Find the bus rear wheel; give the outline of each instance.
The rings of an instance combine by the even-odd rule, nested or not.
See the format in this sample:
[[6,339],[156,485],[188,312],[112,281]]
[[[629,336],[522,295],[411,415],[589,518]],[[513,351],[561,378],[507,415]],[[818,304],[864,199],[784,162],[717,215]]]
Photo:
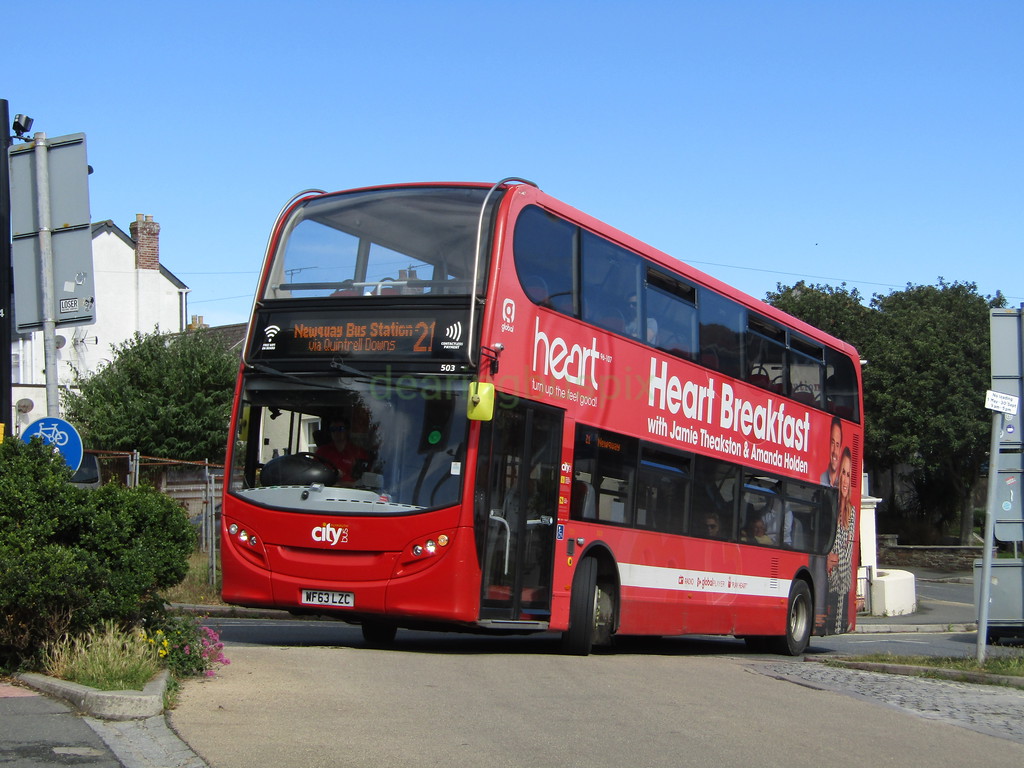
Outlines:
[[610,643],[613,625],[614,609],[614,597],[607,585],[599,583],[599,570],[597,558],[587,556],[579,564],[574,578],[570,604],[569,628],[562,635],[562,651],[568,654],[585,656],[590,653],[595,644],[604,645]]
[[809,642],[811,632],[813,616],[811,593],[807,583],[800,579],[795,579],[792,583],[789,596],[786,629],[786,635],[768,638],[770,642],[769,647],[773,652],[784,655],[796,656],[804,652]]

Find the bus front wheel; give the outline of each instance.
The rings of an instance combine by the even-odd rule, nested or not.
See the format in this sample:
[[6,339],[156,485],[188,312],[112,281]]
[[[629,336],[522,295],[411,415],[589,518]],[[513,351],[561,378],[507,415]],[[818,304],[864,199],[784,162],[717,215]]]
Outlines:
[[613,596],[609,589],[598,581],[599,571],[597,558],[587,556],[579,564],[574,578],[570,603],[569,628],[563,633],[562,646],[564,653],[584,656],[589,654],[595,644],[606,644],[610,642],[613,623],[614,605]]

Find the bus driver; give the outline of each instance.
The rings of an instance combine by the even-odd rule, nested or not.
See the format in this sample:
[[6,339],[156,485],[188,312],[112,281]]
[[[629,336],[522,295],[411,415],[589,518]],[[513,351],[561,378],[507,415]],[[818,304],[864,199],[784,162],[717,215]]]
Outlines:
[[350,424],[348,420],[342,417],[332,419],[329,423],[329,430],[330,442],[320,446],[316,450],[316,456],[323,461],[338,470],[338,483],[350,483],[355,481],[366,469],[369,459],[368,455],[361,448],[350,441]]

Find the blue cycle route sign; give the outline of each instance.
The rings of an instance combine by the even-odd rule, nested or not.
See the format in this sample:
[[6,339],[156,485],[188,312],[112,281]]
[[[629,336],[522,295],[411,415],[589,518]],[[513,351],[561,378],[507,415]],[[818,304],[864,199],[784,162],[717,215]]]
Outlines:
[[21,440],[27,443],[34,437],[38,437],[61,453],[72,472],[76,472],[82,462],[84,450],[82,439],[75,427],[67,421],[56,417],[45,417],[35,421],[21,432]]

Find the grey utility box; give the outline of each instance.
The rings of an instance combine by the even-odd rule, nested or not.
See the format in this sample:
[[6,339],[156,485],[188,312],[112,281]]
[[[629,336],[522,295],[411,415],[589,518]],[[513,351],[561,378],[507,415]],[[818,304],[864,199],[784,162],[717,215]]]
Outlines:
[[[1005,636],[1024,636],[1024,559],[994,559],[991,566],[991,578],[987,640],[991,642]],[[980,597],[982,578],[982,560],[974,560],[974,595],[975,605],[980,617]]]

